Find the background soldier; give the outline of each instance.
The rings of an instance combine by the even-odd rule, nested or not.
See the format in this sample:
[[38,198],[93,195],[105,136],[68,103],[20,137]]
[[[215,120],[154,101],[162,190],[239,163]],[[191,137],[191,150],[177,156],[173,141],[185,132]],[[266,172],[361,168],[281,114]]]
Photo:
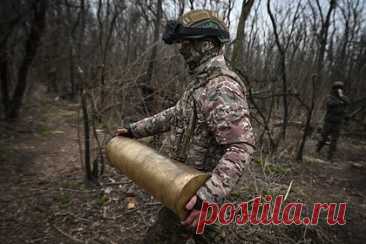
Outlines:
[[229,32],[223,21],[219,19],[217,13],[204,10],[195,10],[184,15],[176,21],[169,21],[162,39],[168,44],[176,43],[189,68],[190,74],[190,81],[181,98],[176,105],[160,113],[129,125],[128,129],[117,129],[117,135],[138,138],[149,136],[171,130],[169,157],[185,163],[203,171],[211,173],[211,177],[198,191],[187,204],[188,215],[182,223],[172,211],[164,207],[160,210],[158,219],[147,233],[145,243],[162,243],[173,244],[185,243],[188,238],[193,237],[196,243],[224,243],[225,233],[218,224],[209,225],[202,236],[194,235],[194,229],[198,220],[200,208],[203,200],[211,202],[222,203],[225,197],[230,193],[242,174],[244,165],[249,162],[254,149],[254,137],[249,117],[249,112],[245,94],[245,86],[238,76],[227,67],[223,54],[223,44],[229,40]]
[[340,131],[346,119],[346,110],[349,103],[349,99],[343,94],[344,83],[340,81],[336,81],[333,85],[330,95],[327,102],[327,108],[320,140],[317,146],[317,152],[319,153],[324,145],[330,140],[330,145],[328,153],[328,160],[332,160],[333,157],[336,150],[337,143],[340,133]]

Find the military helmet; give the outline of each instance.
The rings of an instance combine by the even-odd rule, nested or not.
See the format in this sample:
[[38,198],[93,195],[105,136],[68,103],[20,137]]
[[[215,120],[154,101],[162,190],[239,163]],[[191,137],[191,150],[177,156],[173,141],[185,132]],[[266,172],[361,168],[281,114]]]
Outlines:
[[332,88],[337,89],[345,87],[344,86],[344,82],[340,81],[335,81],[332,86]]
[[222,44],[230,41],[230,36],[229,31],[225,24],[219,17],[217,12],[206,10],[193,10],[181,16],[178,20],[174,20],[168,21],[163,35],[163,39],[165,43],[170,44],[184,40],[193,40],[198,39],[213,38],[218,40]]

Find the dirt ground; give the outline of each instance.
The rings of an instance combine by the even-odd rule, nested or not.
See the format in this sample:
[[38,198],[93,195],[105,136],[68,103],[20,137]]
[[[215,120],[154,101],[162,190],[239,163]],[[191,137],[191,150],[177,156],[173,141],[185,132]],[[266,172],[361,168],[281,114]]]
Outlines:
[[[85,184],[83,171],[80,161],[77,116],[79,109],[77,105],[51,99],[37,101],[25,107],[25,113],[18,123],[0,123],[0,243],[111,243],[137,243],[141,240],[149,225],[153,223],[160,204],[147,194],[142,191],[126,178],[107,165],[99,186]],[[314,141],[309,141],[308,152],[303,163],[293,162],[282,162],[269,167],[260,163],[254,163],[251,177],[245,177],[236,194],[245,198],[270,192],[276,187],[283,195],[288,188],[289,182],[294,181],[290,193],[291,199],[309,202],[348,202],[347,224],[343,226],[301,227],[291,227],[280,235],[282,229],[269,229],[264,233],[261,226],[236,228],[231,233],[237,237],[228,238],[235,243],[366,243],[366,140],[362,141],[342,138],[335,162],[324,161],[325,155],[312,155]],[[267,183],[275,179],[276,183]]]

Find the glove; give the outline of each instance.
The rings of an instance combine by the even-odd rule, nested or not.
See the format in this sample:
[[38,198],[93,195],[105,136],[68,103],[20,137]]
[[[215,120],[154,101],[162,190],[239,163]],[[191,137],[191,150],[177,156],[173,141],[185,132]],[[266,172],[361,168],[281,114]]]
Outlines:
[[189,229],[191,228],[195,229],[199,220],[200,210],[202,206],[202,201],[198,196],[194,195],[188,202],[185,207],[187,211],[189,211],[187,216],[184,221],[181,222],[182,225]]
[[130,138],[134,138],[134,136],[130,128],[118,128],[116,131],[115,136],[125,137]]
[[344,96],[343,91],[342,89],[338,89],[337,92],[338,92],[338,96],[341,98],[345,97]]

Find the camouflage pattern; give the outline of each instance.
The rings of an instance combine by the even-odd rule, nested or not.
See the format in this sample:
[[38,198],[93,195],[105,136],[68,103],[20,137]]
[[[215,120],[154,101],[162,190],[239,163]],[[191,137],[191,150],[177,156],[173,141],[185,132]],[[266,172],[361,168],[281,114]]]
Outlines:
[[[226,197],[233,189],[243,172],[244,165],[249,162],[254,149],[254,136],[249,117],[249,110],[245,95],[246,89],[243,83],[237,75],[228,69],[221,48],[210,41],[191,41],[189,45],[182,45],[180,50],[190,69],[190,81],[181,98],[176,105],[157,114],[139,121],[130,125],[131,132],[137,138],[149,136],[170,131],[170,135],[164,144],[169,147],[165,150],[170,158],[183,162],[205,172],[209,172],[211,176],[207,182],[198,190],[197,195],[203,200],[213,202],[222,203]],[[145,243],[185,243],[191,236],[197,244],[224,243],[225,237],[223,226],[216,224],[207,226],[203,235],[197,236],[186,230],[180,223],[179,218],[168,209],[164,207],[160,212],[157,220],[147,233]]]
[[333,91],[331,95],[328,98],[327,105],[327,109],[324,121],[326,123],[335,124],[339,124],[339,125],[344,123],[346,117],[347,107],[349,104],[349,99],[345,96],[341,98],[337,95],[335,91]]
[[328,152],[328,157],[327,155],[328,160],[332,160],[335,152],[336,152],[337,144],[340,134],[340,126],[336,124],[333,124],[325,123],[323,127],[320,140],[317,147],[317,152],[319,153],[325,144],[330,140],[330,144]]
[[210,225],[205,226],[205,231],[204,235],[195,235],[192,231],[185,228],[181,225],[178,217],[169,208],[163,207],[159,212],[158,219],[154,224],[148,231],[143,242],[145,244],[185,244],[188,240],[193,239],[196,244],[220,244],[225,243],[225,237],[226,235],[224,229],[217,223]]
[[197,195],[203,200],[221,203],[234,187],[242,173],[244,164],[250,162],[250,157],[254,150],[254,137],[249,117],[249,110],[245,95],[245,88],[239,77],[227,68],[223,55],[218,55],[197,67],[192,73],[192,81],[187,87],[182,97],[175,106],[153,116],[129,125],[132,132],[138,138],[152,135],[170,130],[171,134],[169,142],[169,156],[174,159],[183,162],[203,171],[211,172],[211,178],[198,190]]
[[204,41],[195,40],[191,41],[183,41],[180,45],[179,51],[184,58],[192,73],[200,65],[198,64],[202,64],[219,55],[222,54],[221,48],[220,48],[210,41]]
[[326,114],[324,119],[324,123],[320,139],[317,146],[317,152],[320,152],[326,143],[330,140],[330,144],[327,159],[332,160],[337,147],[337,143],[339,138],[341,129],[346,119],[346,112],[349,101],[346,96],[341,97],[337,94],[337,90],[333,88],[331,95],[328,97]]
[[218,12],[207,10],[194,10],[186,13],[181,16],[178,20],[180,22],[185,26],[190,27],[202,27],[202,23],[204,26],[206,23],[215,22],[219,25],[221,30],[222,29],[228,31],[228,28],[220,17],[218,13]]

